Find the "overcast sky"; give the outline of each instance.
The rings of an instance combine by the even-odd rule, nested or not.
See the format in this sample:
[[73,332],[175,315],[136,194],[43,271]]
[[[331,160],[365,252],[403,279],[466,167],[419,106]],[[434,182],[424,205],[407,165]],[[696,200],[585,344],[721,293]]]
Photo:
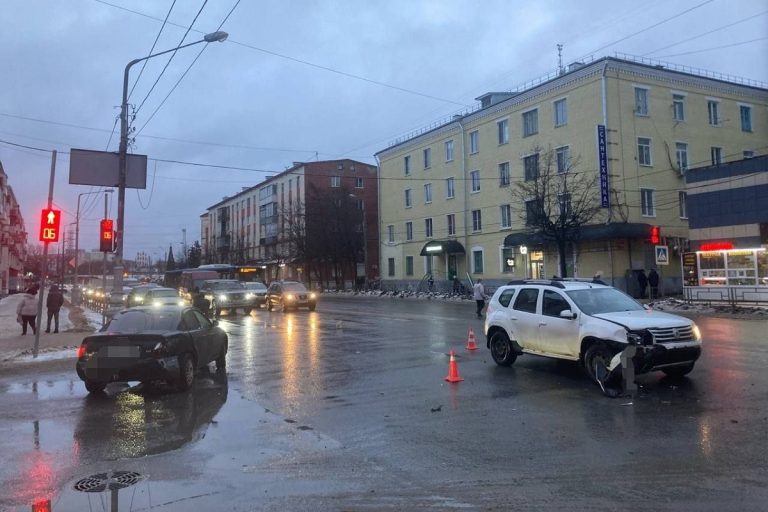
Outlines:
[[[212,204],[301,160],[348,158],[374,163],[373,154],[387,146],[394,138],[475,104],[474,98],[490,90],[507,90],[557,69],[557,43],[562,43],[565,64],[592,53],[597,57],[621,52],[768,82],[768,2],[764,0],[651,0],[646,2],[607,0],[497,0],[369,0],[242,0],[221,29],[230,33],[229,41],[180,50],[149,96],[148,92],[168,60],[164,56],[150,59],[129,101],[138,109],[133,125],[138,133],[132,151],[157,159],[246,168],[237,170],[149,160],[147,190],[127,190],[125,257],[132,260],[139,250],[160,258],[172,243],[179,248],[186,227],[188,245],[199,238],[199,215]],[[0,140],[58,151],[54,203],[64,211],[64,222],[74,222],[78,194],[97,189],[68,184],[70,148],[106,150],[121,99],[123,70],[129,61],[147,55],[174,0],[0,0],[0,66]],[[22,209],[30,240],[36,240],[39,212],[47,198],[51,154],[0,144],[0,158]],[[205,0],[177,0],[154,51],[176,47]],[[217,29],[237,0],[208,0],[185,41],[192,42]],[[104,200],[95,194],[82,196],[80,248],[95,249]],[[203,47],[203,53],[159,110],[149,119]],[[119,125],[108,148],[117,151]],[[141,65],[131,68],[131,85],[139,75]],[[116,217],[116,194],[110,217]]]

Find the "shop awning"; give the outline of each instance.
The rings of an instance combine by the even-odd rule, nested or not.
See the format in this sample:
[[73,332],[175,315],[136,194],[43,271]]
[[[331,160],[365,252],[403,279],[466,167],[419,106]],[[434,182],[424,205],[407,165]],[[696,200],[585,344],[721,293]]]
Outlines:
[[421,251],[420,255],[424,256],[440,254],[465,254],[465,250],[462,244],[455,240],[446,240],[444,241],[431,241],[424,245]]
[[[647,239],[650,235],[651,225],[644,223],[613,223],[611,224],[600,224],[584,226],[580,229],[578,239],[583,240],[630,239]],[[524,245],[537,246],[546,244],[546,240],[539,234],[521,233],[513,233],[504,238],[504,245],[508,247]]]

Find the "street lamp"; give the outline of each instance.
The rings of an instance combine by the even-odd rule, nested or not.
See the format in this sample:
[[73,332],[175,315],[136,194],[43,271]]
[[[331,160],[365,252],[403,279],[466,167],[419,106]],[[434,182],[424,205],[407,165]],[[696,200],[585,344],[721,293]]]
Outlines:
[[[80,203],[81,197],[85,195],[98,194],[102,193],[102,191],[95,191],[91,192],[78,193],[75,226],[76,224],[75,245],[75,263],[74,289],[77,290],[77,297],[78,303],[80,297],[78,284],[79,256],[79,231],[80,209]],[[112,193],[114,189],[105,189],[103,193]]]
[[120,119],[121,123],[119,155],[118,200],[116,253],[115,257],[113,290],[110,301],[110,306],[119,308],[122,303],[124,238],[124,215],[127,166],[126,167],[128,134],[128,85],[130,68],[140,62],[201,43],[224,42],[229,35],[221,30],[204,35],[203,39],[144,57],[130,61],[125,67],[124,76]]
[[354,194],[349,193],[349,197],[359,200],[361,208],[362,218],[362,227],[363,245],[364,281],[367,285],[368,259],[368,249],[367,245],[368,245],[366,226],[367,221],[365,211],[365,203],[364,199],[358,197]]

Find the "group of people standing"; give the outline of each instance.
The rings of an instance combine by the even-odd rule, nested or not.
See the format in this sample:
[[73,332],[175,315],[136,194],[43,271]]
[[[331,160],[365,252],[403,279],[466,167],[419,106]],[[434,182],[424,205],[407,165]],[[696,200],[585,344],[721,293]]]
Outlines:
[[649,285],[650,285],[650,299],[655,299],[659,297],[658,289],[659,283],[659,276],[655,269],[651,269],[647,277],[643,268],[638,273],[637,277],[640,290],[640,298],[646,298],[646,292]]
[[[38,291],[38,286],[32,286],[22,294],[22,298],[17,307],[17,322],[22,326],[22,335],[26,335],[29,325],[33,334],[36,334],[36,322],[38,303],[37,295]],[[59,313],[64,301],[63,293],[59,289],[57,285],[52,285],[49,290],[46,302],[47,316],[47,326],[45,332],[50,333],[52,319],[54,322],[54,333],[59,333]]]

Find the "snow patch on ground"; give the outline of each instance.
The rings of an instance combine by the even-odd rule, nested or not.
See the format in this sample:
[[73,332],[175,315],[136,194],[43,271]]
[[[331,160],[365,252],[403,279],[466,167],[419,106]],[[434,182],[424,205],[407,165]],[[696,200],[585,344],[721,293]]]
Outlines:
[[422,300],[438,300],[454,302],[471,301],[470,295],[463,295],[450,293],[430,292],[402,291],[387,291],[373,290],[358,291],[350,290],[325,290],[322,295],[346,297],[363,297],[386,298],[396,298]]
[[25,350],[14,357],[14,362],[24,363],[41,362],[66,359],[75,359],[77,347],[48,347],[39,350],[37,358],[33,358],[32,349]]
[[649,302],[648,306],[655,310],[671,312],[684,312],[694,314],[725,314],[751,316],[758,318],[768,318],[768,306],[760,305],[736,305],[735,307],[728,304],[689,303],[680,299],[670,298]]

